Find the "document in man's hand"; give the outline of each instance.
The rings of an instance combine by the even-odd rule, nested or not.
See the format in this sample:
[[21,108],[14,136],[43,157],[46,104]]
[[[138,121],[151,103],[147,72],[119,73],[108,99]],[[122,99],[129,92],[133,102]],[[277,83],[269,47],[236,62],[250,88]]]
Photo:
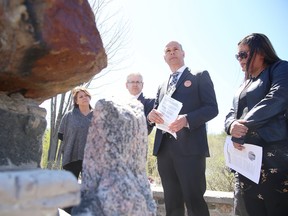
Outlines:
[[174,136],[176,140],[177,136],[175,132],[174,134],[173,132],[169,130],[169,126],[172,122],[176,120],[179,113],[182,107],[182,103],[167,95],[165,95],[161,101],[157,109],[163,116],[164,123],[162,124],[156,124],[156,128],[160,129],[163,131],[168,132]]
[[260,175],[261,171],[262,157],[263,152],[262,147],[251,144],[244,144],[245,149],[241,150],[241,151],[235,148],[234,149],[233,143],[231,140],[231,136],[227,136],[224,147],[224,153],[226,166],[227,166],[243,175],[251,180],[257,184],[259,183]]

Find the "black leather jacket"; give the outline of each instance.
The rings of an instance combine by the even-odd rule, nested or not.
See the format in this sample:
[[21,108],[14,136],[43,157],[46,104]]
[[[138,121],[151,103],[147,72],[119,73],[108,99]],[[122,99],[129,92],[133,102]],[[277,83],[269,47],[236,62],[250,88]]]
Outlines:
[[[245,124],[249,130],[246,136],[239,139],[232,138],[233,141],[242,144],[248,140],[250,135],[256,135],[266,142],[273,142],[287,139],[287,121],[285,115],[285,113],[288,107],[288,62],[281,60],[266,68],[258,77],[253,80],[252,84],[248,87],[246,96],[248,109],[247,113],[243,119],[247,121]],[[239,95],[245,86],[244,82],[238,90],[233,99],[233,106],[226,117],[225,124],[225,130],[228,135],[230,135],[229,131],[232,123],[236,120],[237,114]]]

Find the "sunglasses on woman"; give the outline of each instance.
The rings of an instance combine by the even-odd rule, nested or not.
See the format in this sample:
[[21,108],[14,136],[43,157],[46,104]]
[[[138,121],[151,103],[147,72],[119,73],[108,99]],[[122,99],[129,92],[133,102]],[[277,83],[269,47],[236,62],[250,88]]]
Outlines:
[[239,52],[239,53],[235,55],[235,56],[237,60],[241,59],[239,60],[246,59],[248,56],[248,52],[242,51]]

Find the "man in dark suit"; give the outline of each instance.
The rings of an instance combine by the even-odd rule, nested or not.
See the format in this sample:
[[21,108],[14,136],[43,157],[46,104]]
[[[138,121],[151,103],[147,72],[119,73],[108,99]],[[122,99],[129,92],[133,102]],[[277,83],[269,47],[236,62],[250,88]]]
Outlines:
[[166,94],[170,96],[183,104],[182,108],[176,120],[169,125],[169,130],[177,134],[177,140],[170,133],[157,129],[155,137],[153,154],[157,157],[158,170],[160,175],[164,192],[166,216],[184,216],[185,209],[184,202],[189,216],[209,216],[208,208],[203,196],[206,190],[206,179],[205,175],[206,163],[206,157],[209,157],[209,152],[207,138],[206,123],[218,115],[218,107],[213,84],[208,71],[193,73],[185,66],[184,61],[185,54],[181,45],[175,41],[166,44],[164,58],[171,70],[172,74],[177,74],[177,82],[174,88],[168,92],[169,85],[172,80],[171,78],[161,85],[158,91],[155,103],[155,108],[148,115],[148,121],[150,125],[164,123],[163,116],[156,108]]
[[[144,113],[146,118],[148,114],[153,108],[154,106],[155,99],[150,98],[146,98],[143,94],[142,90],[143,90],[144,83],[143,80],[143,76],[139,73],[131,73],[127,76],[126,87],[133,98],[134,98],[138,100],[142,103],[144,107]],[[153,126],[149,125],[148,126],[148,134],[150,134],[153,128]]]

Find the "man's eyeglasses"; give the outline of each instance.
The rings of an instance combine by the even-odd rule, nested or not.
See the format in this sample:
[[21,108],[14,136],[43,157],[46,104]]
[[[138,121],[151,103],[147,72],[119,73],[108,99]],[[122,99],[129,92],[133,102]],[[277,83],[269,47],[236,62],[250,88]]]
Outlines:
[[241,59],[239,60],[246,59],[248,56],[248,52],[242,51],[239,52],[239,53],[235,55],[235,56],[237,60]]
[[131,84],[135,84],[139,85],[143,83],[144,82],[138,81],[129,81],[126,83]]

